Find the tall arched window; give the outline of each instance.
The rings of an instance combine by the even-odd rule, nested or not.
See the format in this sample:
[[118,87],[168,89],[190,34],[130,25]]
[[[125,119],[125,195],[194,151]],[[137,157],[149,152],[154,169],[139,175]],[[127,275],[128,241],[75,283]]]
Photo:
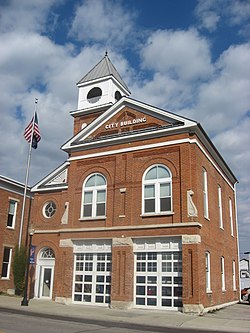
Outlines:
[[106,214],[106,192],[107,186],[105,177],[100,174],[96,173],[89,176],[86,180],[83,185],[82,211],[81,218],[87,218],[104,217]]
[[163,213],[167,213],[172,212],[172,177],[171,173],[168,168],[163,165],[155,165],[147,169],[144,175],[143,180],[143,208],[142,210],[143,214],[152,213],[158,214]]

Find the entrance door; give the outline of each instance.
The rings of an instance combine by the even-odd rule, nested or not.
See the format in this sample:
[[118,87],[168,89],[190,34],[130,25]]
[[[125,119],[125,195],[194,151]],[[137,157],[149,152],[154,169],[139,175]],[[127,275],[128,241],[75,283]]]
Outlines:
[[35,298],[43,298],[50,299],[52,298],[53,288],[54,273],[55,261],[55,256],[54,251],[50,248],[47,247],[42,249],[41,250],[38,255],[37,262],[36,273],[35,294],[34,293]]
[[46,267],[42,266],[41,269],[41,278],[40,293],[40,297],[43,298],[51,298],[52,294],[53,276],[53,268],[51,267]]

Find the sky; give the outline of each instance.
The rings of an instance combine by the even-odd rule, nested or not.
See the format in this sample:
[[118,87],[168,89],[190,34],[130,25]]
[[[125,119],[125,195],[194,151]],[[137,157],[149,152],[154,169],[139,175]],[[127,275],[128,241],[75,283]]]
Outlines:
[[108,52],[109,57],[130,89],[132,98],[192,119],[200,122],[240,182],[237,186],[238,218],[241,258],[243,253],[250,250],[250,193],[250,178],[249,174],[250,158],[250,0],[90,0],[0,0],[0,112],[1,116],[0,127],[0,174],[24,183],[28,151],[28,145],[23,136],[24,130],[32,118],[35,106],[35,98],[38,98],[37,110],[42,138],[37,149],[32,152],[29,185],[35,184],[67,159],[67,154],[59,148],[73,135],[73,119],[68,113],[77,108],[78,89],[76,83]]

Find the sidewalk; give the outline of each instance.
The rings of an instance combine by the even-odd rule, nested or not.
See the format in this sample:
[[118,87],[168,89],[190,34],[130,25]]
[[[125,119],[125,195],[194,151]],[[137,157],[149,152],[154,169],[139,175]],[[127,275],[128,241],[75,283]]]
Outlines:
[[56,303],[52,301],[33,299],[29,302],[29,306],[21,306],[21,298],[12,296],[6,296],[0,295],[0,311],[4,311],[8,310],[38,316],[65,320],[65,318],[72,321],[80,321],[88,323],[102,323],[106,322],[109,326],[113,323],[118,326],[123,327],[127,324],[133,325],[133,328],[145,326],[145,331],[150,331],[150,327],[166,328],[171,327],[186,329],[196,329],[200,332],[209,330],[213,331],[230,332],[246,332],[250,333],[250,305],[246,304],[236,304],[212,313],[208,313],[202,316],[189,315],[178,312],[158,310],[148,310],[136,309],[124,310],[110,309],[106,307],[101,307],[85,305],[65,305]]

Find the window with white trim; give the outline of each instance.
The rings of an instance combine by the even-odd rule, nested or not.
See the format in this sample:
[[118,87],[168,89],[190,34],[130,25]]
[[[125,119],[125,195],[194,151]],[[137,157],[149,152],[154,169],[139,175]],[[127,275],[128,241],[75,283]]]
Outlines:
[[238,289],[236,287],[236,273],[235,260],[233,260],[232,263],[232,276],[233,286],[233,290],[234,290]]
[[14,229],[15,225],[16,216],[17,208],[17,201],[10,199],[9,202],[8,214],[7,223],[7,227],[10,228]]
[[223,221],[222,206],[222,191],[220,186],[218,186],[218,200],[219,216],[219,225],[221,229],[224,229]]
[[106,213],[106,197],[107,185],[105,177],[98,173],[96,173],[89,176],[86,180],[83,185],[82,206],[81,218],[90,218],[105,217]]
[[210,252],[206,252],[205,255],[206,271],[206,293],[211,292],[211,269],[210,256]]
[[225,261],[224,257],[221,257],[221,279],[222,287],[222,291],[223,291],[227,290],[225,288]]
[[209,218],[208,207],[208,186],[207,177],[207,173],[206,169],[203,168],[202,171],[202,177],[203,193],[203,197],[204,213],[204,217],[208,219]]
[[53,217],[56,212],[56,205],[53,201],[49,201],[48,203],[47,201],[43,207],[43,213],[44,217],[48,218],[48,219]]
[[11,260],[12,256],[12,248],[4,247],[3,257],[2,266],[1,278],[4,279],[9,279],[10,275]]
[[230,197],[229,199],[229,214],[230,224],[231,232],[231,236],[234,236],[233,219],[232,206],[232,201]]
[[143,188],[142,192],[143,196],[142,204],[143,202],[142,213],[145,214],[149,214],[172,213],[172,177],[171,173],[168,168],[163,165],[155,165],[147,169],[143,177]]

